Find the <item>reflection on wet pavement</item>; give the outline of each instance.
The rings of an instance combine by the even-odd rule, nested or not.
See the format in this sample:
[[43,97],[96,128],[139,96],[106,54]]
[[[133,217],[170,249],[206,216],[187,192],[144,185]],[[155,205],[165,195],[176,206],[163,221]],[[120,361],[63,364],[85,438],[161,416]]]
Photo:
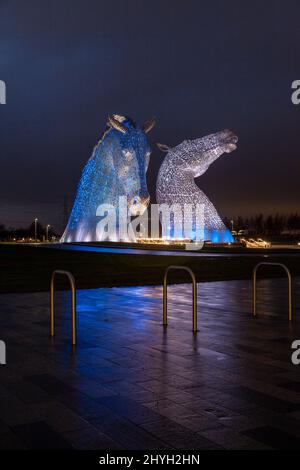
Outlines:
[[298,368],[291,364],[291,341],[300,338],[300,279],[294,280],[294,319],[291,325],[287,320],[287,286],[285,279],[259,280],[258,289],[258,319],[251,317],[251,281],[230,281],[198,284],[198,334],[192,335],[192,306],[191,285],[169,285],[169,326],[165,330],[162,325],[162,287],[104,288],[78,291],[78,346],[75,354],[70,353],[71,325],[69,294],[65,292],[56,293],[57,305],[56,338],[52,343],[49,338],[49,293],[6,294],[0,295],[0,337],[7,344],[7,365],[0,368],[0,448],[43,448],[51,442],[52,447],[145,449],[169,448],[186,449],[242,448],[246,449],[293,447],[300,445],[300,381]]

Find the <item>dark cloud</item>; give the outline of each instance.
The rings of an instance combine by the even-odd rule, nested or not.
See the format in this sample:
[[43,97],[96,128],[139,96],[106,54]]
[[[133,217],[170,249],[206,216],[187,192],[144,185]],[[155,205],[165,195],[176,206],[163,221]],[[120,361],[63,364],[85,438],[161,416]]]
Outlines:
[[297,48],[300,40],[298,21],[300,6],[296,0],[284,5],[281,0],[273,1],[272,5],[255,0],[248,4],[236,0],[201,2],[196,0],[166,1],[116,0],[112,2],[91,0],[53,1],[0,1],[0,78],[7,83],[7,105],[0,107],[1,172],[0,177],[0,221],[11,223],[27,221],[36,215],[58,225],[61,220],[63,196],[68,193],[73,196],[82,168],[105,125],[107,113],[115,112],[124,113],[141,122],[153,115],[157,115],[157,127],[149,134],[153,144],[153,153],[148,179],[152,196],[158,168],[163,157],[155,148],[154,143],[159,140],[173,146],[186,138],[194,138],[226,127],[234,129],[240,138],[238,150],[218,161],[198,182],[223,214],[231,215],[261,211],[281,210],[287,212],[298,209],[300,197],[298,151],[300,138],[297,127],[300,110],[291,104],[291,82],[299,77]]

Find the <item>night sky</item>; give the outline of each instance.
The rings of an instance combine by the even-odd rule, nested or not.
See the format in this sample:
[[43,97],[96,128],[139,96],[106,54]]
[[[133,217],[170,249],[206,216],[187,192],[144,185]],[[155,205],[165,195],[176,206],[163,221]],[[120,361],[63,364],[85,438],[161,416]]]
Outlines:
[[197,182],[214,203],[222,216],[250,215],[260,212],[290,212],[299,210],[300,194],[299,176],[300,138],[299,125],[300,107],[291,103],[291,83],[300,77],[300,4],[298,0],[263,2],[256,0],[247,3],[236,0],[211,1],[171,0],[69,0],[0,0],[0,78],[7,84],[7,105],[0,105],[0,223],[13,226],[28,225],[35,216],[61,230],[64,196],[68,194],[71,205],[83,167],[106,124],[107,114],[114,113],[129,115],[141,124],[154,115],[158,123],[149,136],[153,151],[147,177],[153,203],[157,172],[164,155],[154,146],[157,141],[173,146],[188,138],[194,138],[226,128],[234,130],[239,137],[238,149],[231,154],[222,156]]

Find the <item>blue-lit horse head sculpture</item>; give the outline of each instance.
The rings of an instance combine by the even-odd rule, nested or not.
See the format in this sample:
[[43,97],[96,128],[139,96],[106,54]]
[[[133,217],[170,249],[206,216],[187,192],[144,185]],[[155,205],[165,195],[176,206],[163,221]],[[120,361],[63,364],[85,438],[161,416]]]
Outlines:
[[108,125],[100,140],[94,149],[91,157],[85,166],[80,180],[74,205],[66,229],[60,241],[65,242],[100,241],[101,237],[96,229],[99,221],[97,214],[98,207],[102,205],[109,205],[114,207],[118,210],[120,196],[126,197],[127,205],[131,215],[142,214],[148,206],[150,198],[147,186],[146,176],[151,150],[146,134],[155,126],[154,118],[146,122],[141,128],[130,118],[118,115],[113,115],[108,118]]

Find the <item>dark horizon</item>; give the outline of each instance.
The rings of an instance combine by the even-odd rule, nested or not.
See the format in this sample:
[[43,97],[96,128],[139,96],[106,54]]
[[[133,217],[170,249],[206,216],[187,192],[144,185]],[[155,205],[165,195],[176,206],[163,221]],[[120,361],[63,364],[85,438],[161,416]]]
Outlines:
[[291,103],[291,83],[299,77],[297,46],[300,40],[298,23],[299,3],[293,0],[287,5],[275,0],[271,8],[256,0],[249,5],[243,5],[236,0],[203,2],[187,1],[160,2],[116,1],[112,4],[92,0],[87,3],[80,0],[59,2],[55,0],[41,6],[37,0],[30,0],[23,4],[14,0],[0,3],[0,79],[7,83],[7,104],[0,106],[1,167],[0,186],[0,223],[17,227],[30,224],[35,217],[61,231],[64,197],[68,194],[70,210],[82,169],[105,127],[108,114],[117,113],[129,115],[140,124],[155,114],[158,123],[149,135],[152,153],[148,176],[149,192],[154,203],[156,175],[164,156],[154,144],[160,142],[173,146],[186,139],[191,139],[226,128],[232,129],[239,137],[238,149],[231,154],[222,156],[198,181],[199,186],[213,202],[222,217],[234,218],[241,215],[299,212],[300,186],[298,182],[300,138],[298,128],[300,108]]

